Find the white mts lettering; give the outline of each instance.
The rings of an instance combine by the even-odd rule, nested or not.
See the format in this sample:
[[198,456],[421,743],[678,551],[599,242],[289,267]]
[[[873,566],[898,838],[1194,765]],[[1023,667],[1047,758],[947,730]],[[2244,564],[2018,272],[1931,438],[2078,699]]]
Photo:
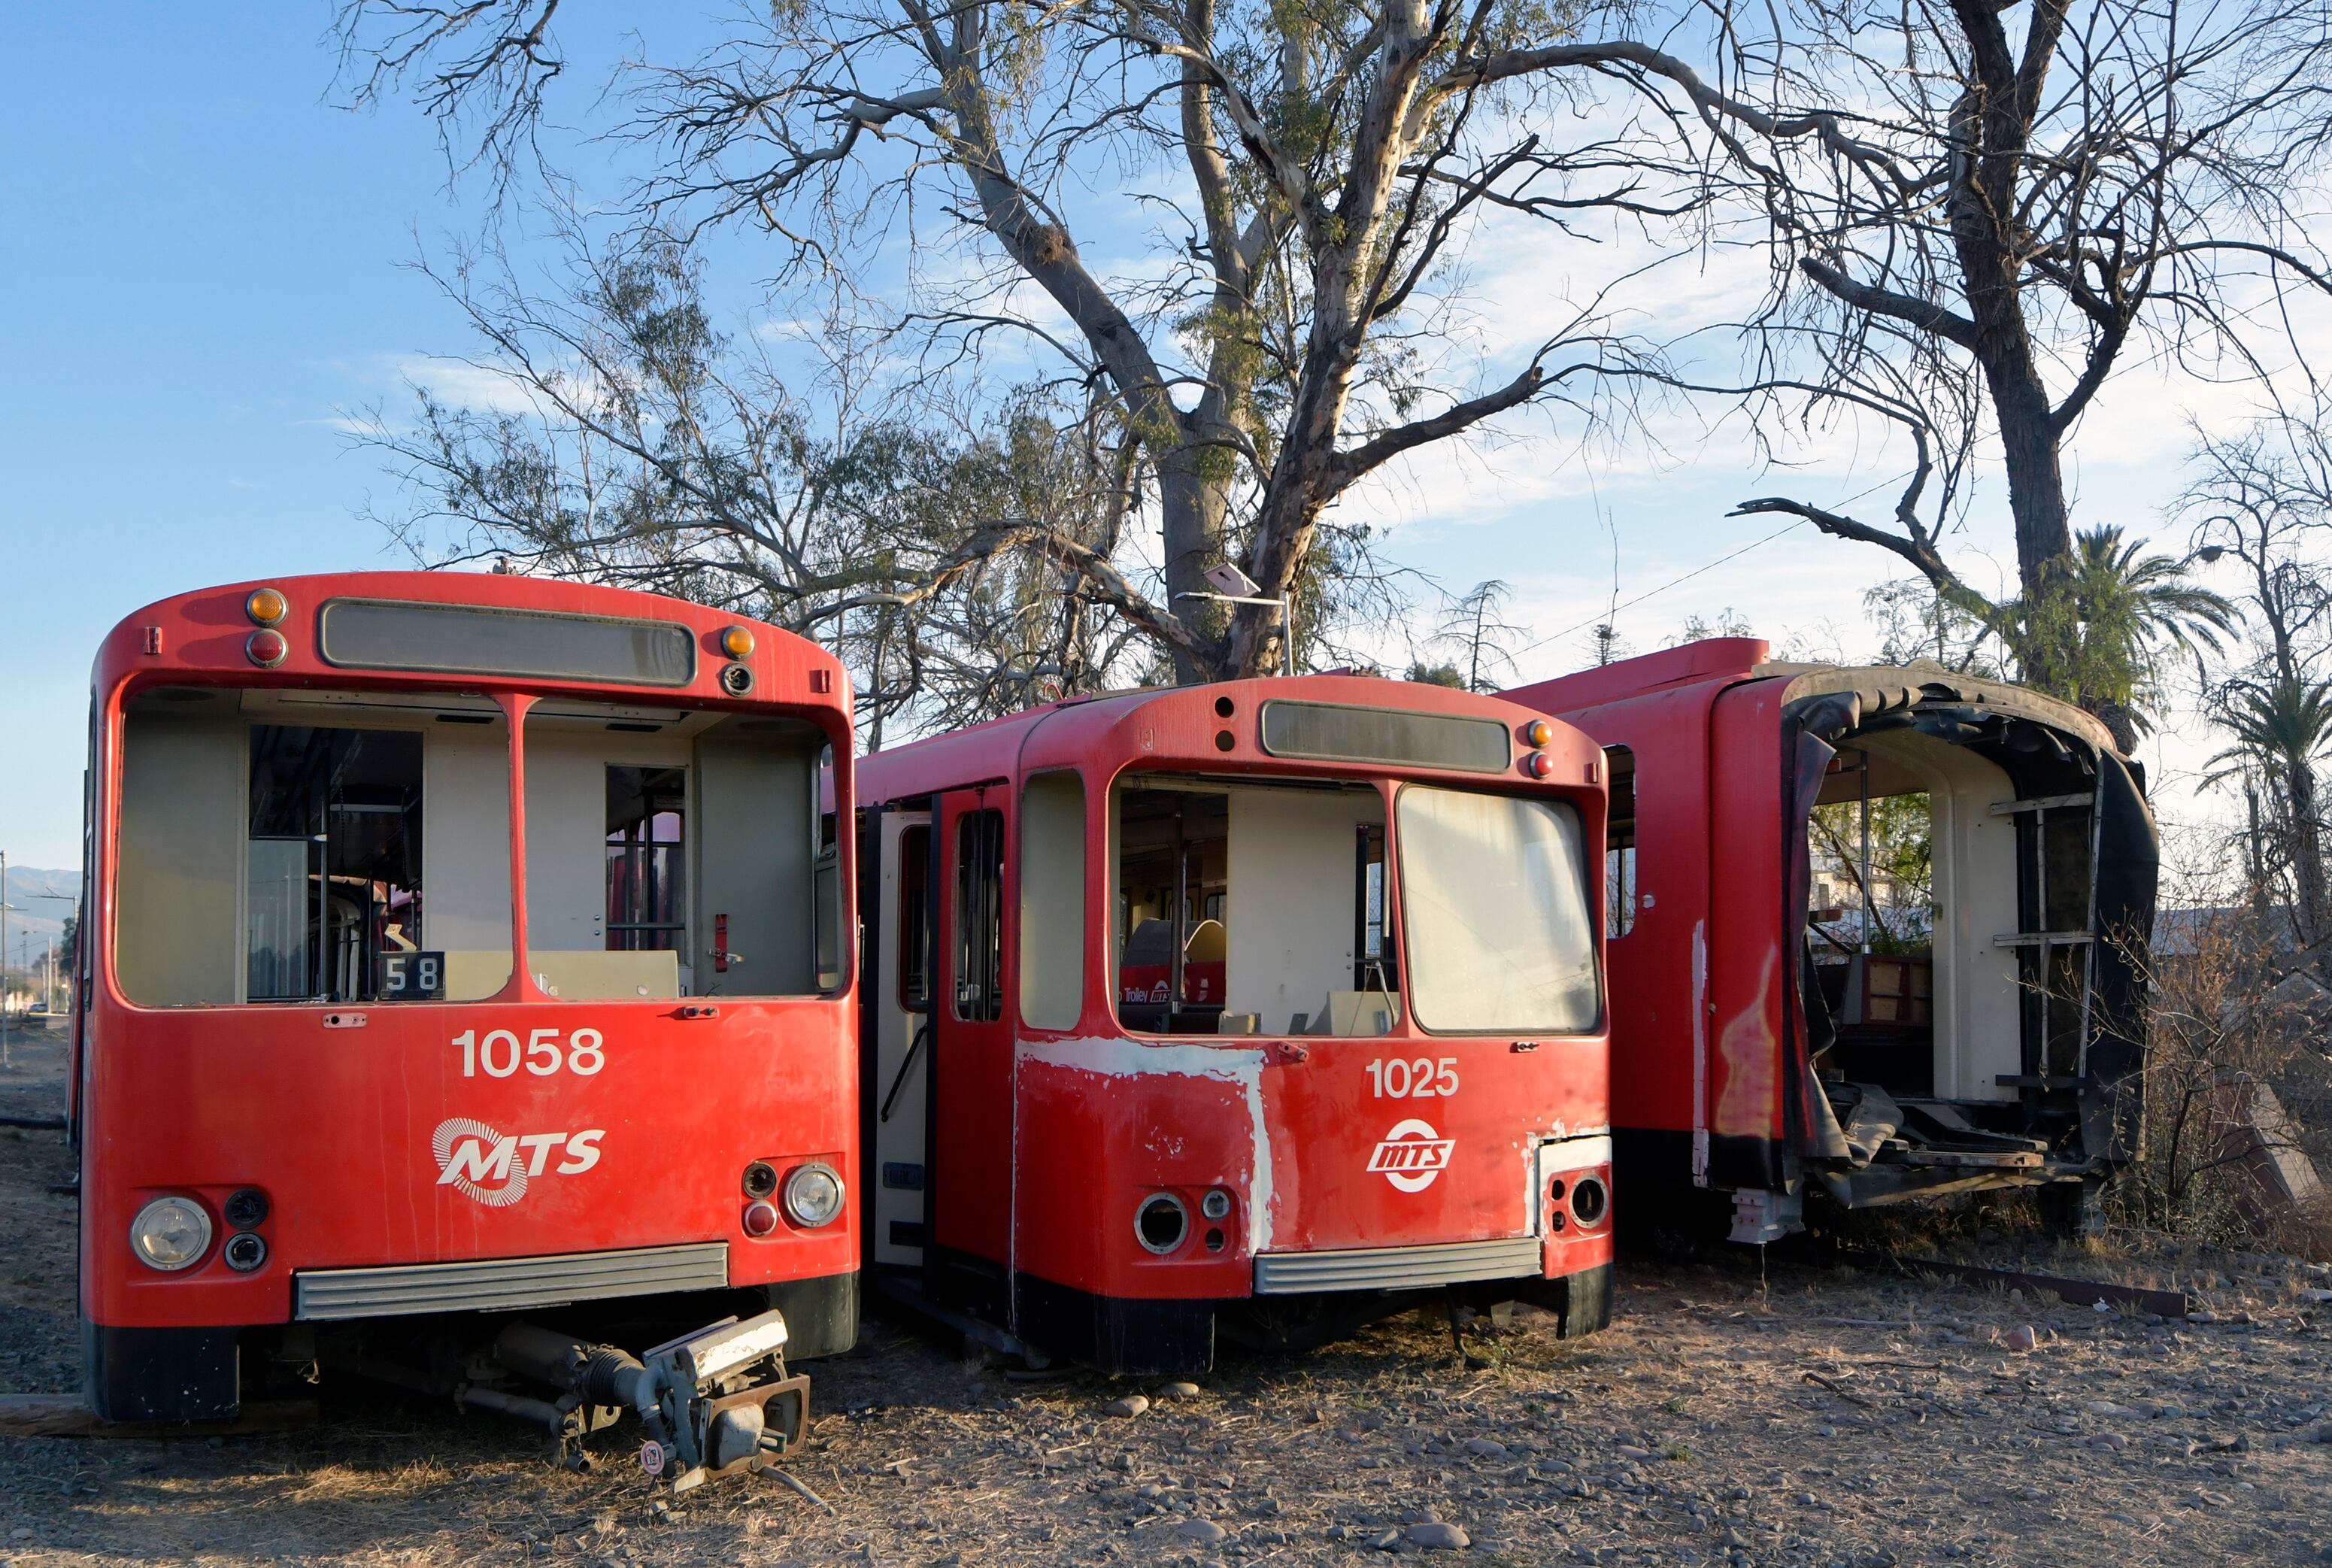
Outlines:
[[541,1175],[550,1150],[566,1141],[564,1134],[553,1133],[521,1136],[516,1142],[531,1151],[532,1156],[525,1172],[530,1177]]
[[492,1145],[490,1154],[483,1140],[473,1136],[465,1139],[455,1147],[436,1184],[446,1185],[465,1179],[476,1184],[507,1181],[511,1176],[519,1139],[506,1136]]
[[573,1134],[566,1139],[567,1156],[557,1168],[559,1174],[575,1174],[589,1170],[598,1162],[600,1152],[596,1144],[604,1134],[605,1129],[588,1129]]

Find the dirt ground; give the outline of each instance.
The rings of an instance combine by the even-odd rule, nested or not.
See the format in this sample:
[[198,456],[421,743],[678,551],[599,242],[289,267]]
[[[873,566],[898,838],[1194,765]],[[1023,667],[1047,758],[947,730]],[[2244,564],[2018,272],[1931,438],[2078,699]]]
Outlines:
[[[2286,1258],[2124,1244],[2060,1256],[1980,1216],[1955,1245],[1988,1262],[2195,1289],[2218,1321],[2172,1324],[1724,1248],[1623,1263],[1614,1327],[1583,1342],[1559,1342],[1544,1315],[1475,1325],[1472,1368],[1454,1357],[1441,1320],[1411,1314],[1312,1356],[1229,1361],[1195,1392],[1078,1373],[1035,1377],[959,1360],[951,1343],[911,1322],[874,1319],[854,1354],[810,1365],[820,1418],[788,1468],[826,1508],[767,1477],[716,1482],[666,1506],[628,1459],[636,1437],[606,1434],[606,1464],[585,1475],[552,1468],[528,1431],[361,1385],[326,1388],[321,1424],[290,1435],[169,1440],[0,1439],[0,1563],[1371,1563],[1397,1554],[1488,1563],[1904,1564],[1928,1563],[2220,1564],[2332,1562],[2332,1426],[2327,1373],[2332,1309],[2301,1295],[2332,1282]],[[48,1189],[70,1169],[61,1134],[0,1130],[0,1379],[8,1392],[70,1391],[78,1381],[72,1288],[75,1203]],[[54,1048],[34,1047],[28,1069],[0,1076],[0,1113],[55,1107]],[[1136,1391],[1156,1402],[1130,1419],[1104,1407]]]

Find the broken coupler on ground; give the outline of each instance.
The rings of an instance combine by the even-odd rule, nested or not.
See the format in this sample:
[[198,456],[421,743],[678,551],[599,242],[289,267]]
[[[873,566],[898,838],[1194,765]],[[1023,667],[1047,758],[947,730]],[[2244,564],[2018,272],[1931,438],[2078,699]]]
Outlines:
[[581,1468],[583,1437],[611,1424],[627,1409],[638,1417],[647,1434],[639,1456],[645,1473],[666,1480],[674,1492],[686,1491],[711,1476],[764,1466],[801,1441],[808,1426],[808,1378],[787,1374],[783,1353],[788,1333],[781,1313],[773,1310],[742,1321],[732,1317],[635,1356],[616,1347],[588,1343],[529,1324],[511,1324],[495,1342],[494,1361],[511,1372],[562,1391],[557,1401],[540,1401],[472,1383],[462,1391],[463,1402],[533,1421],[553,1432],[565,1462]]

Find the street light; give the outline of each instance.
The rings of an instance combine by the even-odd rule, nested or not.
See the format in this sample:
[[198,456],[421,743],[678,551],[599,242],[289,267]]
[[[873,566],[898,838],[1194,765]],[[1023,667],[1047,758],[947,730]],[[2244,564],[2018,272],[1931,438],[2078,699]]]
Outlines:
[[1201,575],[1220,592],[1185,590],[1173,594],[1173,599],[1197,599],[1220,603],[1275,606],[1281,611],[1283,675],[1293,675],[1293,628],[1291,602],[1288,594],[1273,597],[1261,595],[1260,587],[1235,564],[1226,562],[1209,569]]

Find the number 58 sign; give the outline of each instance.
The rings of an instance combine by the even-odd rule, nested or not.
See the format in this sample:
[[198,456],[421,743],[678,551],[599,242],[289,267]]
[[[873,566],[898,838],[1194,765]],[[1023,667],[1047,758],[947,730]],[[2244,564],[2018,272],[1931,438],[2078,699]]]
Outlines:
[[440,951],[386,951],[378,956],[375,998],[382,1001],[444,999],[444,954]]

